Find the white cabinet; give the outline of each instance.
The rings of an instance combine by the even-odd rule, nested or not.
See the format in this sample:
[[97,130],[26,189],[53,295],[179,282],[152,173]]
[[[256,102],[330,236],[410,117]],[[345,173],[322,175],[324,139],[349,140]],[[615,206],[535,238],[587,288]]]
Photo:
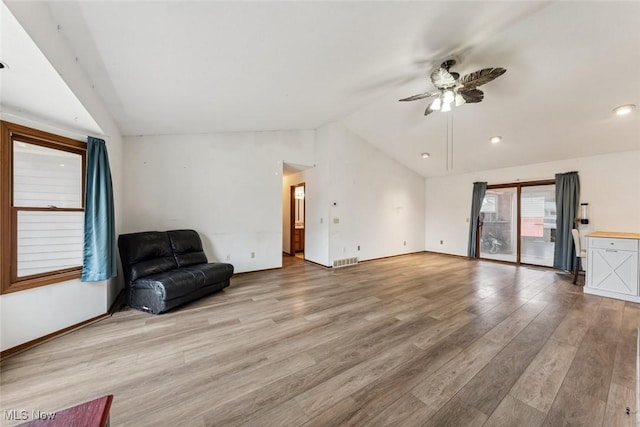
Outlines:
[[586,283],[584,292],[587,293],[640,302],[640,280],[638,275],[640,262],[639,251],[640,239],[603,237],[594,237],[590,234],[587,238],[587,260]]

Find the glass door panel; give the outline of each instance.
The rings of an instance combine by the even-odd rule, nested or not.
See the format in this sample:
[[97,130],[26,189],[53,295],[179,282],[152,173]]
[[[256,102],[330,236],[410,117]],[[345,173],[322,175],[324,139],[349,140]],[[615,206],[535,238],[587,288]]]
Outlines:
[[520,217],[521,249],[520,263],[546,266],[553,266],[556,231],[555,185],[541,185],[539,186],[522,186],[521,191],[521,213]]
[[481,210],[481,216],[480,242],[479,246],[481,258],[517,262],[517,190],[514,186],[509,188],[487,189]]

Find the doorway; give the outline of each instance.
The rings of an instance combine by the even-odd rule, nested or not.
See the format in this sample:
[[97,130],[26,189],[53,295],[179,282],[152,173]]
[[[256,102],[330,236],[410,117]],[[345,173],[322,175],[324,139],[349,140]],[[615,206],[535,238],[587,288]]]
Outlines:
[[555,180],[549,180],[488,186],[482,206],[480,215],[478,239],[477,245],[479,258],[503,261],[519,264],[527,264],[552,267],[555,247],[556,225]]
[[290,212],[291,216],[290,225],[290,255],[303,259],[304,259],[305,239],[305,183],[301,183],[296,185],[292,185],[291,188],[290,198],[291,202]]

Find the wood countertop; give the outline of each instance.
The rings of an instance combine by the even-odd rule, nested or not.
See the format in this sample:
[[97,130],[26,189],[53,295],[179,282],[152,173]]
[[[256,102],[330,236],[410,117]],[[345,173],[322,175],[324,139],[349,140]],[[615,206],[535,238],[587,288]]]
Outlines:
[[618,232],[599,231],[595,231],[586,235],[586,237],[590,237],[613,238],[637,239],[640,239],[640,233]]

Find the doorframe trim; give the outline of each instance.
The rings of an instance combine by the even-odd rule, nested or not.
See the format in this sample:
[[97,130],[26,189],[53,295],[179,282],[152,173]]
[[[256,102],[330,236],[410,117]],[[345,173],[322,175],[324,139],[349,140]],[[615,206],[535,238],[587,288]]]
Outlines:
[[[297,184],[290,186],[290,248],[289,255],[293,257],[295,253],[294,243],[295,241],[295,188],[302,186],[305,188],[305,200],[306,198],[306,182],[302,182]],[[304,213],[305,217],[304,221],[306,227],[306,204],[305,206]]]

